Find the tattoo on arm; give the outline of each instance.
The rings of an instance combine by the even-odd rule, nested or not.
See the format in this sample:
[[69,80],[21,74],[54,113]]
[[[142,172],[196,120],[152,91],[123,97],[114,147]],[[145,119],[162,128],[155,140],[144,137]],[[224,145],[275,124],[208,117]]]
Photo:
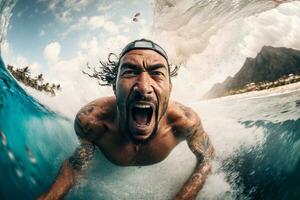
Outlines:
[[204,130],[202,126],[201,122],[197,114],[193,110],[189,108],[179,104],[179,108],[181,109],[182,120],[178,124],[179,130],[183,135],[187,142],[189,147],[196,157],[197,159],[197,163],[193,173],[192,174],[182,187],[174,199],[196,199],[197,194],[203,186],[208,175],[211,169],[211,164],[209,161],[213,156],[214,149],[211,143],[207,134]]
[[89,163],[92,159],[94,155],[95,150],[95,146],[91,143],[82,143],[75,151],[71,157],[69,158],[69,162],[72,168],[78,171],[82,171],[86,169]]
[[79,117],[77,116],[75,120],[74,127],[76,133],[79,137],[83,137],[87,136],[91,133],[92,129],[89,123],[87,123],[83,125],[81,122]]
[[93,143],[91,142],[86,142],[91,140],[88,139],[88,138],[92,130],[89,120],[87,120],[88,115],[94,110],[95,106],[94,104],[90,104],[81,109],[78,113],[75,119],[74,126],[75,131],[79,138],[84,139],[81,142],[80,146],[76,148],[75,152],[73,154],[69,159],[69,163],[72,168],[78,171],[84,171],[87,167],[89,163],[92,159],[95,151],[95,147]]
[[200,121],[196,124],[185,130],[189,131],[187,138],[188,144],[192,152],[196,155],[197,159],[197,163],[194,171],[189,178],[185,183],[177,194],[175,198],[177,200],[181,200],[185,199],[187,200],[192,199],[196,199],[198,193],[202,188],[209,173],[211,169],[211,165],[209,161],[213,154],[213,148],[209,140],[208,135],[204,131],[201,125]]
[[188,118],[192,118],[193,114],[192,116],[192,109],[181,104],[177,102],[174,103],[178,106],[179,106],[179,108],[183,111],[185,116]]
[[89,113],[93,112],[94,108],[95,108],[95,104],[88,104],[88,105],[82,108],[79,112],[79,113],[83,113],[85,115],[89,114]]
[[95,105],[93,104],[90,105],[88,105],[80,110],[76,116],[74,124],[74,128],[76,132],[76,134],[80,137],[84,137],[89,136],[92,130],[90,122],[89,122],[86,120],[81,120],[85,118],[92,112],[93,112]]
[[191,150],[196,156],[199,162],[203,162],[203,161],[212,157],[213,152],[213,148],[209,138],[206,132],[205,133],[200,123],[199,121],[199,123],[187,129],[188,133],[189,132],[187,140],[189,146]]

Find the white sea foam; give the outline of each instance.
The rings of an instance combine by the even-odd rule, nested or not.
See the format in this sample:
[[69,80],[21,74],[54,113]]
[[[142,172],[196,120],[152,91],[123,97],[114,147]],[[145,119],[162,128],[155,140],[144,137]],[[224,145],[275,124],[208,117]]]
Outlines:
[[[277,107],[276,103],[258,104],[254,105],[250,103],[245,106],[242,100],[218,102],[205,101],[200,103],[198,101],[203,93],[212,86],[215,81],[223,81],[228,75],[232,75],[239,70],[247,56],[255,56],[263,45],[282,46],[300,49],[298,34],[300,30],[300,2],[290,2],[276,7],[274,1],[219,1],[167,0],[156,0],[155,5],[155,22],[154,26],[155,35],[151,36],[166,48],[169,53],[172,62],[181,63],[185,65],[173,83],[173,98],[191,106],[199,113],[205,129],[211,138],[216,150],[216,160],[214,164],[213,174],[208,178],[207,183],[201,192],[199,198],[210,199],[221,198],[229,194],[234,196],[235,191],[229,183],[225,173],[221,168],[221,162],[227,158],[237,153],[242,148],[246,150],[259,146],[264,143],[264,130],[254,127],[246,129],[239,121],[248,120],[272,120],[275,115],[282,116],[282,110]],[[167,159],[161,163],[150,167],[134,168],[121,168],[108,163],[103,157],[96,161],[95,168],[97,175],[93,173],[88,179],[90,190],[100,198],[105,194],[114,199],[131,198],[135,196],[137,200],[149,195],[155,197],[152,199],[163,199],[174,195],[180,186],[189,175],[195,163],[195,159],[185,143],[177,147]],[[86,103],[101,96],[113,95],[111,88],[99,88],[97,82],[81,75],[81,69],[85,64],[79,55],[75,58],[59,62],[50,73],[56,74],[57,82],[62,82],[63,91],[53,98],[26,88],[29,92],[43,103],[60,112],[72,118],[79,108]],[[287,104],[286,108],[290,110],[295,105]],[[256,109],[249,110],[249,106],[256,106]],[[270,110],[275,110],[270,118]],[[274,118],[279,121],[284,120],[279,117]],[[120,44],[124,44],[127,40],[123,40]],[[232,104],[236,105],[232,111]],[[291,115],[290,111],[285,115]],[[260,114],[254,113],[259,110]],[[296,116],[299,113],[292,113]],[[93,56],[93,52],[88,52]]]
[[12,14],[12,12],[11,12],[16,2],[15,0],[4,0],[0,2],[0,57],[1,55],[1,49],[5,47],[5,43],[4,43],[6,38],[7,30],[9,24],[9,20]]
[[[182,102],[197,101],[215,82],[224,80],[227,76],[236,73],[243,64],[247,56],[253,57],[258,53],[263,45],[282,46],[300,49],[300,44],[297,35],[300,31],[300,2],[291,2],[283,4],[275,8],[276,4],[272,1],[231,1],[233,2],[205,1],[198,2],[188,0],[184,1],[155,1],[153,35],[148,36],[164,46],[168,53],[172,63],[183,63],[185,67],[179,71],[179,76],[173,80],[173,88],[172,97]],[[43,103],[60,112],[72,118],[80,107],[96,98],[114,94],[111,87],[100,87],[97,82],[83,75],[81,71],[86,65],[87,61],[96,64],[99,56],[104,59],[108,52],[101,51],[99,55],[94,52],[100,49],[93,46],[85,54],[81,53],[71,58],[64,60],[60,60],[49,68],[45,79],[57,83],[61,83],[62,92],[57,92],[57,96],[52,98],[48,96],[29,89],[29,92]],[[110,52],[119,52],[121,47],[128,42],[130,38],[116,38],[115,41],[102,41],[101,47],[115,47]],[[176,16],[176,21],[169,22]],[[99,45],[99,41],[95,41]]]
[[179,76],[186,76],[174,81],[174,97],[179,97],[187,99],[196,99],[201,97],[215,82],[223,82],[227,76],[233,75],[240,69],[244,62],[246,57],[255,57],[256,55],[264,45],[279,46],[300,49],[300,44],[297,34],[300,30],[300,2],[291,2],[283,4],[275,8],[276,4],[272,1],[177,1],[157,1],[154,25],[156,34],[154,37],[166,48],[170,55],[172,61],[177,62],[184,63],[189,72],[187,76],[181,73]]

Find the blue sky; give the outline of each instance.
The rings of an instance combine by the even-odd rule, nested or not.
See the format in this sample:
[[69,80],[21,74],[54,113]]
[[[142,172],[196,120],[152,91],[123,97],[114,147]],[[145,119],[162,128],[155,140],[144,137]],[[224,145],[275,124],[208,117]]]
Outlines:
[[[214,83],[223,81],[227,76],[235,74],[243,64],[247,57],[255,57],[264,44],[277,47],[282,46],[291,48],[300,49],[299,35],[300,29],[300,0],[277,6],[272,0],[247,0],[225,1],[221,4],[216,5],[219,12],[215,12],[214,1],[204,1],[186,0],[178,1],[160,0],[156,1],[138,0],[105,0],[101,1],[91,0],[19,0],[13,10],[6,41],[2,44],[2,57],[5,63],[19,67],[30,66],[33,76],[39,73],[43,73],[47,82],[62,84],[62,90],[56,97],[51,98],[35,91],[31,92],[41,101],[63,112],[76,113],[82,105],[96,98],[113,94],[110,87],[99,87],[96,81],[82,74],[82,69],[86,68],[87,63],[94,66],[98,63],[100,57],[103,61],[110,52],[119,53],[128,42],[138,38],[147,38],[152,39],[162,46],[168,54],[171,63],[183,63],[184,67],[179,71],[179,76],[173,79],[173,97],[180,101],[199,99]],[[245,10],[235,10],[235,5],[244,6],[245,2],[249,4]],[[137,23],[132,21],[133,17],[138,12],[142,13]],[[232,13],[236,13],[234,19]]]
[[[100,59],[104,60],[110,52],[119,53],[124,46],[130,41],[141,38],[151,38],[152,23],[153,17],[153,5],[152,1],[142,0],[114,0],[110,1],[106,0],[99,1],[95,0],[19,0],[13,9],[6,38],[1,48],[2,57],[5,63],[19,68],[27,66],[30,66],[32,76],[37,76],[40,72],[44,74],[45,81],[52,83],[61,84],[62,90],[54,98],[50,98],[45,94],[34,91],[26,87],[30,94],[46,105],[67,115],[71,112],[70,116],[77,112],[82,105],[98,97],[108,95],[112,95],[112,89],[109,87],[99,87],[97,80],[92,79],[82,74],[82,70],[86,68],[87,63],[93,66],[97,65]],[[137,22],[133,22],[133,17],[137,12],[141,12]],[[66,101],[70,103],[61,103]]]
[[[51,62],[48,61],[58,56],[60,60],[72,58],[79,53],[84,54],[89,54],[89,45],[96,45],[102,46],[99,56],[110,50],[119,49],[116,47],[109,47],[109,45],[104,43],[109,39],[118,38],[124,43],[140,37],[147,36],[147,31],[141,32],[147,27],[151,28],[151,23],[153,9],[150,1],[142,0],[116,1],[76,0],[54,0],[50,1],[40,0],[20,0],[14,7],[7,36],[7,49],[3,56],[7,63],[18,65],[23,65],[27,62],[28,65],[33,65],[33,70],[37,70],[45,71]],[[142,13],[138,22],[133,22],[131,18],[138,12]],[[48,53],[44,53],[48,45]],[[19,63],[15,57],[19,57]],[[53,54],[51,57],[51,50]]]

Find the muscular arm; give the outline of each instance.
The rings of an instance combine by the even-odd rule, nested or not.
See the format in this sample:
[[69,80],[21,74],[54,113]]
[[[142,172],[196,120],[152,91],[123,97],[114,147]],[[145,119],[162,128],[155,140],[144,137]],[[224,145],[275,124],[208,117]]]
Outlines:
[[189,109],[185,109],[185,113],[189,118],[183,126],[186,127],[184,132],[188,145],[191,150],[195,155],[197,159],[197,163],[195,168],[192,174],[189,178],[184,184],[178,194],[176,195],[175,200],[191,200],[196,198],[199,191],[200,191],[204,184],[208,174],[210,173],[211,167],[210,161],[212,158],[214,153],[214,149],[212,145],[206,132],[204,131],[199,118],[193,111]]
[[59,174],[54,182],[48,191],[37,199],[41,200],[48,200],[62,199],[76,182],[79,176],[84,173],[84,172],[93,156],[95,147],[92,143],[84,142],[75,150],[75,151],[71,157],[63,162],[62,166],[60,170]]
[[89,132],[89,127],[83,125],[79,117],[85,113],[79,112],[75,120],[75,124],[74,125],[76,133],[79,136],[80,144],[76,149],[70,158],[65,160],[62,165],[59,174],[54,182],[51,186],[49,190],[38,198],[38,200],[51,200],[62,199],[72,187],[76,182],[81,175],[84,174],[89,163],[92,159],[94,154],[95,148],[94,144],[88,140],[83,138],[86,133]]

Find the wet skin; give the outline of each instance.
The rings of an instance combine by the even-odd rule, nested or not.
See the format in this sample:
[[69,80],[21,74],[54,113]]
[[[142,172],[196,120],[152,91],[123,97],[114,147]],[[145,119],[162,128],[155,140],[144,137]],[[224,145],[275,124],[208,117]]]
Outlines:
[[[82,173],[93,156],[95,145],[106,156],[108,160],[117,165],[126,166],[135,166],[150,165],[162,161],[167,157],[174,147],[182,141],[186,140],[191,150],[196,156],[198,162],[192,175],[183,186],[174,199],[195,199],[199,190],[201,189],[210,170],[210,159],[212,158],[214,150],[207,135],[203,129],[199,117],[192,109],[174,101],[169,101],[172,86],[170,80],[168,66],[167,62],[164,57],[152,50],[131,50],[122,57],[120,61],[118,74],[114,90],[115,96],[98,99],[90,103],[81,109],[78,113],[75,120],[75,130],[80,140],[81,144],[69,160],[64,163],[58,177],[47,193],[40,197],[40,199],[58,199],[64,196],[75,182],[78,174]],[[55,192],[58,187],[59,191]],[[64,176],[68,178],[63,179]]]

